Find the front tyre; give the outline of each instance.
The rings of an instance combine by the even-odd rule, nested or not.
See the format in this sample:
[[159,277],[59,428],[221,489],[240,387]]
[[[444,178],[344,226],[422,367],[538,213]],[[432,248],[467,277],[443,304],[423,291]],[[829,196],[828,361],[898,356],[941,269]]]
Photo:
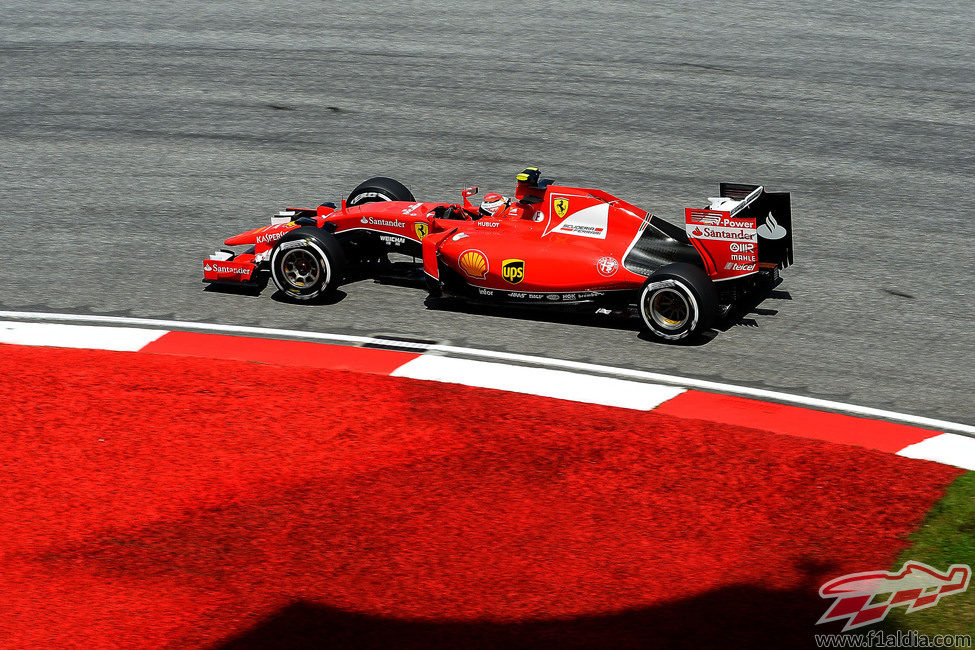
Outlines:
[[302,227],[283,236],[274,248],[270,260],[271,275],[274,283],[284,296],[295,302],[313,302],[331,294],[341,281],[345,265],[345,257],[340,244],[333,235],[313,227]]
[[640,296],[639,309],[644,328],[653,336],[668,341],[678,341],[692,338],[709,329],[714,322],[718,309],[717,292],[713,282],[701,268],[687,263],[674,263],[658,269],[646,282]]
[[385,177],[374,177],[358,185],[350,194],[346,201],[348,207],[374,202],[389,201],[399,201],[414,202],[415,198],[408,188],[398,181]]

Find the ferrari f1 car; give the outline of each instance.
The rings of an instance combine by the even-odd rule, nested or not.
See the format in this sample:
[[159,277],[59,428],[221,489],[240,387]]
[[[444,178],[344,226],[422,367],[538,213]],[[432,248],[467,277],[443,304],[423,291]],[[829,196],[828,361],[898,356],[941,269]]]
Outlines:
[[404,184],[382,176],[363,181],[341,204],[325,203],[314,209],[287,208],[271,218],[271,224],[228,238],[225,245],[246,247],[246,251],[219,250],[203,262],[205,283],[258,284],[269,275],[286,300],[311,303],[325,298],[354,272],[389,266],[389,252],[412,255],[430,293],[492,303],[619,310],[635,307],[646,331],[660,339],[674,341],[691,338],[710,328],[727,309],[779,281],[778,272],[793,262],[790,193],[767,192],[762,186],[724,183],[704,208],[686,208],[681,228],[604,191],[563,186],[541,177],[536,167],[519,172],[513,199],[488,194],[480,207],[470,202],[478,188],[464,189],[460,204],[417,201]]

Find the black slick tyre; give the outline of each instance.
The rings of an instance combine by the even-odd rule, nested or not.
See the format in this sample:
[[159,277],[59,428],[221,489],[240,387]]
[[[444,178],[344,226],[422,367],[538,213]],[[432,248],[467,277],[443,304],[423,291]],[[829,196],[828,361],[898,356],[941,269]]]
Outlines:
[[308,226],[289,232],[281,238],[273,250],[270,260],[271,277],[275,285],[287,299],[297,302],[313,302],[330,295],[341,282],[346,263],[345,256],[340,244],[332,234],[314,227]]
[[717,291],[713,282],[701,268],[688,263],[675,263],[660,268],[647,279],[641,292],[638,306],[644,329],[654,337],[667,341],[681,341],[696,337],[711,327],[715,320],[718,309]]
[[398,181],[385,177],[374,177],[358,185],[349,195],[345,204],[350,207],[367,203],[385,201],[401,201],[414,202],[415,198],[407,187]]

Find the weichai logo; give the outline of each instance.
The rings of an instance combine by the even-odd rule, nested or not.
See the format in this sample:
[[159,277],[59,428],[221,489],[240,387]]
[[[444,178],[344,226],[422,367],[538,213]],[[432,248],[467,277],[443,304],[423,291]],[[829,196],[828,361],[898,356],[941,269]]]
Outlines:
[[502,277],[508,282],[512,284],[518,284],[524,279],[525,271],[525,261],[518,259],[508,259],[503,261],[502,266]]

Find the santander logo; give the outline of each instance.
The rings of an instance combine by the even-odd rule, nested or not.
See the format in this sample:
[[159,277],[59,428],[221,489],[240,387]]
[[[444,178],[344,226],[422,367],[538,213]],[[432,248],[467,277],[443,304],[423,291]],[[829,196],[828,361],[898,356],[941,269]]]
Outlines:
[[770,212],[764,224],[758,227],[757,232],[760,237],[769,240],[774,240],[781,239],[787,235],[787,230],[775,220],[771,212]]

